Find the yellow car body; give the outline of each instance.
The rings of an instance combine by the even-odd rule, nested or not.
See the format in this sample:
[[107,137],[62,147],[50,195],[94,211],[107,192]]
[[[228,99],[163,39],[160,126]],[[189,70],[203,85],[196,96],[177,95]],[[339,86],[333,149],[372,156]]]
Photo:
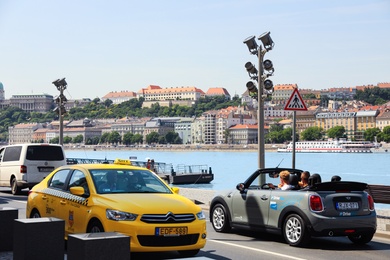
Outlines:
[[[30,191],[27,203],[26,218],[41,217],[53,217],[63,219],[65,223],[65,239],[69,234],[99,232],[118,232],[130,236],[130,251],[135,252],[178,251],[184,254],[193,255],[206,245],[206,220],[201,208],[192,201],[178,194],[178,189],[169,186],[155,174],[147,169],[123,164],[123,160],[121,164],[80,164],[63,166],[56,169]],[[110,179],[109,172],[116,176],[116,186],[109,188],[106,182]]]

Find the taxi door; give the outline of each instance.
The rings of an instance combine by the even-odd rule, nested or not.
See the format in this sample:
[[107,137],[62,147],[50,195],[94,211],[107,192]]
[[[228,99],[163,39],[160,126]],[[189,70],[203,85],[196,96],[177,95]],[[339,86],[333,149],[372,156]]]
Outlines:
[[[89,196],[89,187],[86,179],[86,175],[80,170],[75,170],[72,174],[69,180],[69,184],[67,190],[67,198],[63,208],[63,214],[65,221],[65,231],[66,235],[76,233],[86,233],[86,228],[88,216],[88,200],[87,196]],[[71,194],[70,189],[72,187],[77,187],[83,187],[85,191],[85,196],[79,196]]]

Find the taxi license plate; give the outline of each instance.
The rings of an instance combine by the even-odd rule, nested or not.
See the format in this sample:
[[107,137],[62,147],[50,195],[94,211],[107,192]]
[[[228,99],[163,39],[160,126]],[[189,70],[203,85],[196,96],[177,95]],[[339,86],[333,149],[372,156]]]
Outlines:
[[157,227],[155,233],[156,236],[174,236],[187,235],[188,233],[188,228],[186,227]]
[[337,202],[336,204],[336,208],[339,210],[355,210],[359,209],[359,207],[358,202]]

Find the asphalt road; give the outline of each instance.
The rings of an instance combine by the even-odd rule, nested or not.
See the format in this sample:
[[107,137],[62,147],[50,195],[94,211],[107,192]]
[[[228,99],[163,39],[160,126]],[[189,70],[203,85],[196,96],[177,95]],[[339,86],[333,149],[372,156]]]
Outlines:
[[[214,259],[219,260],[232,259],[249,260],[258,259],[339,259],[347,260],[366,259],[390,259],[390,240],[386,238],[376,237],[369,244],[362,246],[358,246],[351,243],[348,239],[343,237],[337,238],[312,238],[310,245],[306,248],[300,248],[292,247],[286,244],[281,236],[272,234],[238,231],[226,234],[214,232],[210,222],[207,223],[208,233],[208,238],[206,246],[200,252],[197,256],[190,259]],[[5,207],[17,208],[19,211],[19,218],[25,218],[25,208],[27,196],[27,191],[24,195],[13,196],[7,188],[0,188],[0,208]],[[175,252],[167,253],[146,253],[132,254],[130,259],[173,259],[181,257]],[[4,259],[4,253],[0,253],[0,259]],[[67,259],[65,254],[64,259]]]

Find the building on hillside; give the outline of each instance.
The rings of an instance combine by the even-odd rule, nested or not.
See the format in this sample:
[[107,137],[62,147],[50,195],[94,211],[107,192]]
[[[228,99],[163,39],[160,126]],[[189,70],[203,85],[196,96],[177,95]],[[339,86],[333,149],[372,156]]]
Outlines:
[[8,143],[10,144],[14,144],[29,143],[33,142],[33,135],[36,130],[42,128],[46,125],[39,123],[23,123],[21,124],[16,124],[18,125],[8,127],[9,136],[9,140]]
[[243,124],[239,124],[234,126],[233,126],[228,129],[228,143],[235,144],[241,144],[243,145],[254,144],[258,142],[258,125]]
[[87,143],[88,139],[92,140],[96,137],[100,138],[102,134],[102,132],[100,128],[92,127],[69,127],[71,128],[65,127],[63,132],[64,138],[67,137],[69,137],[73,139],[76,137],[81,135],[83,138],[83,139],[82,143],[85,144]]
[[181,118],[180,121],[177,121],[174,126],[174,130],[179,136],[182,140],[182,143],[185,144],[191,144],[192,142],[192,135],[191,137],[192,129],[192,125],[195,120],[195,118]]
[[355,140],[360,141],[364,141],[364,133],[367,129],[376,127],[376,118],[379,113],[379,110],[373,110],[371,111],[358,111],[356,114],[356,123]]
[[226,137],[227,131],[231,126],[241,124],[254,124],[257,122],[255,117],[253,117],[251,113],[237,107],[230,107],[219,110],[216,115],[216,131],[215,135],[217,144],[222,144],[227,142],[227,135]]
[[283,84],[278,85],[275,85],[274,87],[274,91],[272,94],[272,102],[276,104],[285,104],[288,100],[295,89],[298,88],[297,84]]
[[52,110],[54,107],[54,103],[53,96],[48,94],[33,94],[29,95],[13,95],[10,99],[10,106],[18,107],[19,108],[28,112],[34,112],[45,113]]
[[293,112],[288,110],[284,110],[284,105],[280,104],[276,104],[278,105],[269,105],[264,107],[264,117],[267,118],[286,118],[291,116]]
[[111,132],[115,131],[119,133],[123,139],[124,135],[127,133],[131,133],[134,135],[138,134],[143,136],[145,128],[146,122],[150,120],[150,118],[128,118],[124,120],[119,120],[112,124],[111,125]]
[[146,141],[146,136],[153,132],[157,132],[160,136],[164,136],[170,131],[174,131],[174,127],[176,122],[180,121],[180,118],[154,118],[146,123],[145,125],[145,129],[143,134],[144,136],[144,143],[148,143]]
[[203,91],[195,87],[180,87],[162,88],[155,85],[151,85],[146,88],[141,89],[137,94],[137,98],[142,97],[147,101],[157,101],[180,100],[190,100],[195,101],[199,99],[205,95]]
[[318,113],[319,109],[320,108],[316,107],[313,109],[309,109],[306,111],[296,111],[296,135],[300,135],[303,131],[310,127],[311,127],[315,126],[316,118],[316,113]]
[[228,91],[224,88],[209,88],[205,95],[208,96],[224,96],[226,101],[231,99],[231,96]]
[[390,83],[386,82],[382,83],[378,83],[377,86],[380,88],[390,88]]
[[205,137],[204,131],[205,127],[205,118],[206,117],[202,116],[194,119],[194,121],[191,125],[191,143],[194,144],[200,144],[204,143]]
[[216,136],[216,119],[218,112],[219,111],[213,110],[212,111],[208,111],[203,113],[204,120],[205,120],[203,132],[204,134],[204,144],[215,144],[217,143]]
[[390,108],[386,108],[382,110],[381,110],[379,114],[377,115],[376,120],[376,125],[382,132],[385,127],[390,126]]
[[132,91],[113,91],[106,94],[106,95],[101,98],[101,99],[103,102],[109,99],[109,100],[113,101],[113,104],[119,104],[123,102],[128,101],[132,99],[137,97],[137,93],[136,93]]
[[91,99],[89,98],[84,98],[80,99],[74,100],[69,100],[65,103],[65,107],[66,111],[68,111],[73,108],[81,108],[91,103]]
[[0,83],[0,101],[4,101],[5,99],[5,94],[4,87],[1,81]]
[[315,126],[320,127],[326,132],[331,128],[335,127],[336,126],[344,126],[348,140],[355,140],[355,135],[357,128],[356,117],[356,113],[358,112],[322,112],[316,114],[316,119]]

